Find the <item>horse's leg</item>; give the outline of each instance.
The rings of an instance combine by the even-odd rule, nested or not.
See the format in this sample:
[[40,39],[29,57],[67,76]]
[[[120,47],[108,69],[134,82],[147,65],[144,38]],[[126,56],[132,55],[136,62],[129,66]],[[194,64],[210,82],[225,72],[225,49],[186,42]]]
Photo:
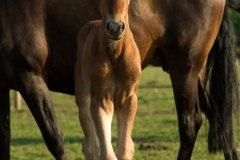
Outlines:
[[132,140],[131,136],[133,125],[134,119],[136,114],[137,106],[137,97],[135,91],[133,93],[127,96],[126,95],[122,95],[120,96],[121,98],[115,104],[115,111],[117,116],[118,136],[118,145],[116,155],[118,159],[119,160],[131,160],[134,154],[134,144]]
[[56,159],[61,160],[65,160],[68,158],[67,157],[64,150],[63,137],[58,125],[58,124],[53,107],[51,101],[48,89],[41,75],[39,75],[35,73],[22,71],[16,76],[17,80],[17,84],[19,89],[19,91],[26,102],[34,117],[41,131],[42,135],[49,150]]
[[[197,135],[198,132],[202,122],[201,113],[199,106],[198,99],[198,94],[197,87],[196,78],[190,76],[189,74],[188,76],[186,80],[183,80],[184,76],[187,76],[186,74],[183,76],[179,75],[175,77],[175,75],[172,75],[172,80],[175,99],[176,106],[178,115],[178,121],[180,137],[181,144],[178,157],[178,160],[190,160],[194,146]],[[181,76],[181,81],[180,79]]]
[[170,57],[167,57],[168,66],[169,68],[169,73],[171,78],[174,94],[176,107],[178,116],[178,120],[180,139],[180,148],[178,156],[178,160],[190,160],[194,146],[197,135],[202,122],[201,113],[198,98],[198,70],[194,69],[195,65],[190,63],[187,57],[184,57],[185,54],[180,54],[184,52],[179,52],[170,52],[168,56],[174,56],[174,58]]
[[204,86],[203,82],[199,77],[198,85],[198,89],[199,101],[201,110],[206,116],[208,120],[209,118],[208,112],[210,110],[208,109],[209,107],[208,97],[207,94],[209,94],[207,90],[204,90]]
[[91,116],[90,109],[90,95],[89,90],[83,81],[79,73],[75,76],[76,78],[75,84],[76,90],[75,97],[76,95],[76,103],[78,107],[79,111],[79,118],[82,129],[84,133],[84,138],[85,136],[82,146],[82,150],[85,156],[86,160],[98,160],[99,158],[99,144],[98,139],[96,135],[94,124]]
[[[104,90],[106,91],[101,91],[97,89],[98,87],[94,88],[96,89],[93,96],[91,96],[91,103],[90,107],[91,115],[93,119],[95,126],[96,132],[99,140],[100,146],[100,158],[98,159],[105,160],[117,160],[111,143],[111,125],[114,108],[113,105],[113,92],[111,88]],[[102,85],[97,85],[100,86]]]
[[0,159],[3,160],[10,160],[10,104],[9,93],[9,89],[2,89],[1,87],[0,92]]

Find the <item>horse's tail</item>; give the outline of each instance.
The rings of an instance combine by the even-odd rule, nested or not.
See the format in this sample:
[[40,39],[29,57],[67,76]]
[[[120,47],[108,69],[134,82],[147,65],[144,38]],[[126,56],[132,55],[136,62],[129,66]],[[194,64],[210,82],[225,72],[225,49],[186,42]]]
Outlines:
[[226,4],[224,13],[222,21],[219,32],[214,45],[209,55],[208,59],[206,72],[205,79],[205,86],[208,86],[209,96],[209,107],[208,114],[210,125],[209,133],[208,138],[208,148],[210,153],[214,153],[218,151],[222,151],[233,150],[235,145],[234,135],[233,128],[233,113],[236,113],[237,117],[239,114],[239,90],[237,70],[236,61],[236,55],[234,51],[235,42],[235,38],[233,25],[230,20],[228,16],[228,9]]

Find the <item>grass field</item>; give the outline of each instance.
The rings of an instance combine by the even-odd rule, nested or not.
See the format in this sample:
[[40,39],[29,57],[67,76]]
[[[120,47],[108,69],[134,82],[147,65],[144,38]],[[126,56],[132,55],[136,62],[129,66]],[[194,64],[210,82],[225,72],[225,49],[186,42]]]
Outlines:
[[[135,144],[135,153],[134,160],[173,160],[177,157],[179,146],[179,137],[178,132],[177,119],[172,90],[168,74],[161,71],[161,68],[149,67],[143,71],[143,72],[138,91],[138,96],[139,102],[137,114],[134,125],[132,137]],[[23,106],[21,110],[17,110],[12,107],[11,112],[11,160],[50,160],[54,159],[48,150],[42,138],[39,130],[30,112],[23,101]],[[78,111],[73,96],[66,95],[52,92],[51,95],[60,126],[65,138],[65,147],[70,160],[82,160],[84,157],[81,151],[81,144],[83,140],[83,134],[80,127],[78,119]],[[206,119],[203,114],[203,123],[198,135],[193,154],[192,160],[222,160],[224,159],[222,154],[212,155],[209,154],[207,148],[207,131],[208,125]],[[113,145],[116,149],[116,118],[114,118],[112,125],[112,137]],[[236,126],[235,128],[238,151],[240,154],[240,127]]]

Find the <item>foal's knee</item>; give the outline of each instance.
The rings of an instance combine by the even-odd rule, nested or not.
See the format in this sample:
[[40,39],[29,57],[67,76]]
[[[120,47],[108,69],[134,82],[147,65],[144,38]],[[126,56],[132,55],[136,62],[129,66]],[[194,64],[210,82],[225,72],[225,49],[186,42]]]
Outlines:
[[95,138],[97,137],[92,137],[93,139],[92,141],[87,141],[85,138],[82,145],[82,152],[84,153],[86,160],[99,160],[99,156],[100,154],[99,149],[100,149],[99,145],[98,140],[94,139]]

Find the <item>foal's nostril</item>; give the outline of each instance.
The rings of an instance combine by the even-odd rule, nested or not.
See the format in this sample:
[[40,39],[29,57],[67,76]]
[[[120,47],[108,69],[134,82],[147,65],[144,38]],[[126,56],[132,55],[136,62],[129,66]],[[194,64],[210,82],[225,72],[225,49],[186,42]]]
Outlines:
[[122,33],[125,29],[125,24],[126,23],[122,22],[121,31]]
[[121,39],[121,38],[126,27],[124,22],[120,21],[121,22],[109,21],[107,23],[106,21],[106,25],[105,28],[107,32],[108,37],[110,37],[110,39]]
[[106,24],[106,30],[109,31],[110,29],[110,25],[108,21]]

